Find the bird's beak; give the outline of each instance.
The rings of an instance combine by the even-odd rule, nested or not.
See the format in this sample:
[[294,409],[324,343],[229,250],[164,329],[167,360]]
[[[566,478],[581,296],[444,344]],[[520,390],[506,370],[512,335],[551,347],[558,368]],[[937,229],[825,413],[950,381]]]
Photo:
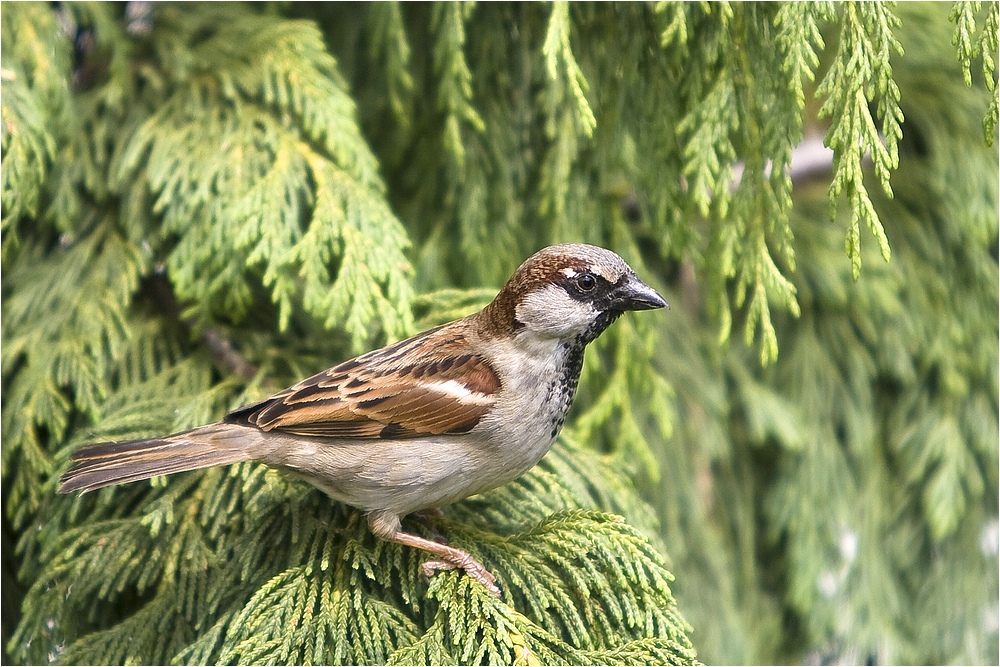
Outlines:
[[663,308],[669,308],[669,304],[654,290],[633,275],[624,285],[615,289],[611,294],[611,307],[616,310],[624,311],[629,310],[643,310]]

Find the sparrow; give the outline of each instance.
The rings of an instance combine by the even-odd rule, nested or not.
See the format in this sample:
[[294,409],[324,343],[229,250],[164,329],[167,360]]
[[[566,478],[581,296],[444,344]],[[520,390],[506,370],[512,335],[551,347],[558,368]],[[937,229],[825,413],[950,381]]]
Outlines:
[[625,312],[670,307],[616,253],[592,245],[562,244],[543,248],[525,261],[484,310],[341,363],[262,400],[230,412],[221,421],[164,437],[87,445],[70,455],[74,465],[61,478],[58,493],[85,492],[111,485],[207,467],[253,461],[294,472],[334,499],[364,511],[371,531],[380,538],[429,552],[437,558],[421,564],[427,577],[437,570],[460,568],[499,597],[494,575],[465,551],[403,531],[400,518],[418,510],[435,508],[516,480],[540,460],[558,436],[577,389],[585,348]]

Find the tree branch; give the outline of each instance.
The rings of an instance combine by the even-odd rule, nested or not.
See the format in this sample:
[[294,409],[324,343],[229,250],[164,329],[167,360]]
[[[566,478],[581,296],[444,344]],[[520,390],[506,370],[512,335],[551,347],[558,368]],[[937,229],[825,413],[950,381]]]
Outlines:
[[[258,369],[243,357],[233,344],[219,329],[212,327],[205,327],[198,336],[199,340],[209,351],[217,367],[225,374],[234,375],[248,382],[254,378]],[[189,335],[193,335],[195,330],[192,319],[182,316],[183,309],[176,296],[163,268],[159,267],[148,281],[154,297],[163,310],[183,327]]]

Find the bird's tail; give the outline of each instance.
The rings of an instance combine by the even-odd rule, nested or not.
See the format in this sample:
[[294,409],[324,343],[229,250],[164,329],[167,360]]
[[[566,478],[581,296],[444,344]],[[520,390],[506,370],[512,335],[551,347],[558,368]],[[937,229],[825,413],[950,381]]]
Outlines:
[[141,480],[156,476],[239,462],[252,458],[246,439],[246,427],[226,424],[212,424],[181,433],[159,438],[94,444],[81,447],[70,456],[75,465],[61,477],[58,492],[64,494],[79,490],[85,492],[111,485]]

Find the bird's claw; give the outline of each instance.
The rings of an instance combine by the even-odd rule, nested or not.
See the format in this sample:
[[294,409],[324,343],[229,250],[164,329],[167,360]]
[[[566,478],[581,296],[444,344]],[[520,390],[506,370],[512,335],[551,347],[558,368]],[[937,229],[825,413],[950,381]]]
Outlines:
[[429,578],[438,570],[450,570],[460,568],[499,599],[502,593],[496,583],[496,578],[480,563],[467,554],[461,563],[444,560],[435,560],[425,561],[421,566],[423,574]]

